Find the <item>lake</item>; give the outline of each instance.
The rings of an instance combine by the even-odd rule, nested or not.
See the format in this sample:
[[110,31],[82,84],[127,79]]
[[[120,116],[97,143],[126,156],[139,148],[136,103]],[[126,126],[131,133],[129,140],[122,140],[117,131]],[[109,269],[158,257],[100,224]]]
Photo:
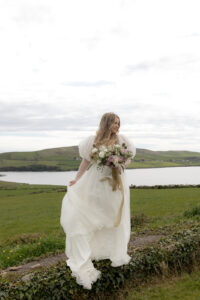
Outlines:
[[[195,167],[182,167],[160,168],[136,169],[126,169],[129,186],[132,184],[137,186],[144,185],[149,185],[147,186],[156,185],[183,184],[200,184],[200,167],[199,166]],[[68,182],[74,178],[77,172],[78,171],[66,171],[64,172],[0,172],[0,174],[5,176],[0,177],[0,180],[7,181],[23,183],[36,184],[64,185],[68,185]]]

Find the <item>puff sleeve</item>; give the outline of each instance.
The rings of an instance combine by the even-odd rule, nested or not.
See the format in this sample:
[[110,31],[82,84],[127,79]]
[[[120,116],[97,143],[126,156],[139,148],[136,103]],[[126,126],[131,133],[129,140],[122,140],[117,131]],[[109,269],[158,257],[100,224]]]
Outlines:
[[89,155],[92,149],[95,137],[96,136],[93,135],[89,136],[85,138],[80,142],[78,146],[79,152],[80,157],[81,157],[87,160],[87,161],[91,161],[90,157]]
[[126,144],[129,151],[132,151],[133,155],[134,158],[136,154],[136,148],[132,141],[125,135],[124,134],[120,134],[120,138],[122,139],[122,143],[124,142]]

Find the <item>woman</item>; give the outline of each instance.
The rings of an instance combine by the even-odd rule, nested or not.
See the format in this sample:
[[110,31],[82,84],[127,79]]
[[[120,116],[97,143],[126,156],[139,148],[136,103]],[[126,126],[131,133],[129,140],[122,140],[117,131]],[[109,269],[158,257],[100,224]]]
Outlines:
[[[90,155],[93,145],[98,148],[101,145],[109,145],[126,143],[128,150],[133,152],[134,157],[136,153],[136,149],[130,140],[124,135],[118,133],[120,125],[120,117],[113,113],[105,113],[102,117],[96,135],[90,135],[79,143],[79,151],[82,161],[76,176],[74,180],[70,181],[67,193],[63,199],[62,205],[60,222],[66,234],[66,248],[65,252],[68,259],[66,261],[72,272],[72,276],[76,277],[76,282],[87,289],[91,289],[92,283],[96,281],[101,276],[101,272],[95,268],[91,260],[110,259],[112,262],[111,266],[116,267],[129,263],[131,258],[127,253],[127,249],[130,236],[130,192],[126,177],[126,171],[120,173],[121,180],[123,187],[124,202],[120,222],[117,226],[114,225],[122,202],[122,191],[118,189],[114,191],[107,180],[100,179],[111,176],[112,172],[110,166],[104,166],[103,170],[97,169],[96,162],[90,165],[91,161]],[[129,160],[126,166],[131,162]]]

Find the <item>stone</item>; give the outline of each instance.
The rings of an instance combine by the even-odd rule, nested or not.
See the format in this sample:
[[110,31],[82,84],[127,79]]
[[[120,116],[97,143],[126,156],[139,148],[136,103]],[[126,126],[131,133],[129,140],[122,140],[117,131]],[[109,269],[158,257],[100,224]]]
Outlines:
[[10,267],[6,270],[11,271],[15,271],[22,268],[21,264],[20,266],[17,266],[15,267],[16,266]]
[[33,269],[41,266],[41,264],[39,263],[37,264],[36,264],[32,266],[31,265],[31,269]]
[[2,278],[7,277],[5,276],[9,273],[7,272],[2,272],[1,274]]
[[31,278],[33,274],[27,274],[20,279],[25,282],[31,280]]

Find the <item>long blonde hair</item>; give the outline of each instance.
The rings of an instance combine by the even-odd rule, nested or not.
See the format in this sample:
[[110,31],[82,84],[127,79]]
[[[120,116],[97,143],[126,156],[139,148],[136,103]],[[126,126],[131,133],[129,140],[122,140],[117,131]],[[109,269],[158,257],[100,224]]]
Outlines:
[[118,115],[114,113],[110,112],[104,114],[101,119],[98,130],[96,132],[96,136],[94,142],[95,147],[99,147],[101,145],[109,145],[110,143],[114,144],[115,143],[119,143],[118,137],[117,134],[112,132],[111,129],[111,128],[114,123],[115,119],[116,116],[119,120],[119,126],[120,124],[120,119]]

